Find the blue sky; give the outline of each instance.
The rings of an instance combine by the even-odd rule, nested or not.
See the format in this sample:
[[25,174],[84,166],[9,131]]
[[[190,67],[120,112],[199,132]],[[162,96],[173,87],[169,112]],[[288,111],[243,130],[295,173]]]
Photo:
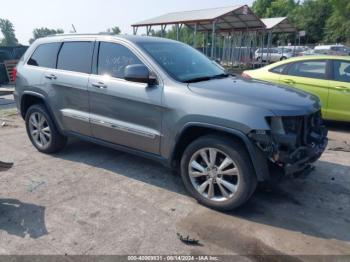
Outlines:
[[22,44],[28,44],[28,40],[32,37],[32,32],[34,28],[42,27],[57,28],[62,28],[66,32],[72,31],[71,24],[74,24],[79,33],[95,33],[104,31],[108,28],[118,25],[124,33],[132,33],[131,24],[140,21],[170,12],[217,7],[244,4],[252,5],[253,0],[175,0],[171,1],[163,0],[149,0],[145,1],[135,0],[24,0],[8,1],[2,0],[0,6],[0,18],[5,18],[10,20],[14,24],[17,37]]

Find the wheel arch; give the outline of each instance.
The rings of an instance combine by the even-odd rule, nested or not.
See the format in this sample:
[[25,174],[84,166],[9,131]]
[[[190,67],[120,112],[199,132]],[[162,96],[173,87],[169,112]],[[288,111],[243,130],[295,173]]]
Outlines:
[[209,134],[213,134],[224,135],[229,137],[242,145],[246,149],[248,153],[258,180],[259,181],[264,181],[270,178],[268,170],[267,162],[266,158],[263,154],[249,139],[243,132],[239,130],[210,124],[202,123],[187,123],[184,127],[179,133],[176,137],[176,141],[170,158],[172,167],[177,167],[181,158],[182,154],[190,143],[197,139],[201,137]]
[[30,106],[41,103],[46,105],[45,99],[44,95],[35,92],[27,91],[28,92],[24,92],[20,100],[20,109],[21,115],[24,120],[26,113]]
[[22,95],[20,101],[20,112],[23,119],[25,119],[26,113],[27,111],[32,105],[37,104],[43,104],[46,108],[55,126],[58,128],[59,132],[63,134],[62,129],[59,123],[55,117],[55,115],[46,100],[46,98],[43,94],[35,92],[29,91],[25,91]]

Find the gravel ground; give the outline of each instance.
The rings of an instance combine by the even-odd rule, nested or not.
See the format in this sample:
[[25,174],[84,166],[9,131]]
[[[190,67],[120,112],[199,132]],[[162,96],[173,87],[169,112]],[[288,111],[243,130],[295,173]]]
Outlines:
[[[27,138],[23,121],[11,110],[0,110],[0,122],[5,123],[0,129],[0,161],[14,162],[14,167],[0,173],[0,255],[15,254],[85,255],[176,254],[220,254],[248,256],[247,260],[251,259],[250,255],[286,255],[291,260],[311,260],[301,255],[350,255],[350,153],[343,150],[350,141],[350,125],[330,123],[330,145],[334,150],[327,150],[316,166],[316,170],[305,178],[288,179],[272,190],[259,188],[247,204],[235,212],[221,213],[202,207],[186,193],[180,179],[155,162],[73,139],[61,153],[49,156],[36,151]],[[199,240],[200,246],[187,246],[178,239],[177,233]]]

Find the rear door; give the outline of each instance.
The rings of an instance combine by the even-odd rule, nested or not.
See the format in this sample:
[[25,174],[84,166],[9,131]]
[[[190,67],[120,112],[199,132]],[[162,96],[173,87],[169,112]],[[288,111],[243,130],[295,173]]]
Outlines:
[[328,106],[329,88],[329,67],[328,60],[306,60],[308,61],[303,61],[292,63],[289,66],[286,74],[280,76],[280,82],[283,84],[300,89],[315,95],[319,97],[321,101],[322,105],[323,114],[326,115],[327,110]]
[[50,99],[50,104],[54,109],[54,113],[59,121],[63,130],[91,136],[91,130],[89,120],[89,101],[87,88],[88,84],[89,76],[91,72],[92,61],[94,45],[94,40],[90,39],[91,40],[68,40],[63,42],[58,53],[56,69],[48,69],[45,73],[44,80],[47,87]]
[[350,121],[350,61],[340,60],[332,60],[332,67],[333,69],[332,74],[332,78],[330,82],[329,102],[326,117],[333,120],[346,121]]
[[144,64],[150,68],[142,57],[133,47],[121,42],[99,42],[99,50],[96,54],[96,67],[95,72],[91,75],[89,83],[90,109],[91,124],[93,136],[102,140],[150,153],[159,154],[159,150],[161,133],[161,120],[162,112],[161,101],[163,86],[161,85],[149,86],[146,84],[127,81],[124,78],[124,70],[127,65],[138,64]]
[[[55,69],[57,60],[57,54],[60,47],[61,43],[52,42],[54,43],[47,43],[39,45],[32,54],[25,65],[21,66],[20,63],[18,69],[23,78],[18,81],[25,81],[20,85],[25,85],[30,87],[35,92],[41,93],[42,90],[47,91],[45,84],[44,75],[48,70]],[[24,76],[29,76],[25,78]]]

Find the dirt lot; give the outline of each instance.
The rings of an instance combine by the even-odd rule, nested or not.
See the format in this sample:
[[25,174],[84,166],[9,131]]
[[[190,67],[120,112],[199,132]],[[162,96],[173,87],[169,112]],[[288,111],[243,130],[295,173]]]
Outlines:
[[[258,189],[251,201],[238,211],[224,214],[200,206],[186,193],[179,177],[174,176],[168,170],[153,162],[130,155],[84,142],[72,140],[63,152],[50,156],[38,153],[27,139],[23,122],[11,109],[0,113],[0,124],[6,122],[0,129],[0,160],[15,162],[12,169],[0,173],[0,254],[92,254],[96,255],[103,254],[199,254],[279,255],[331,255],[350,254],[350,152],[328,150],[316,165],[316,170],[306,178],[289,179],[273,190]],[[349,149],[344,142],[350,143],[350,126],[332,125],[330,146],[336,149],[344,150]],[[201,246],[187,246],[178,239],[177,233],[200,240]]]

